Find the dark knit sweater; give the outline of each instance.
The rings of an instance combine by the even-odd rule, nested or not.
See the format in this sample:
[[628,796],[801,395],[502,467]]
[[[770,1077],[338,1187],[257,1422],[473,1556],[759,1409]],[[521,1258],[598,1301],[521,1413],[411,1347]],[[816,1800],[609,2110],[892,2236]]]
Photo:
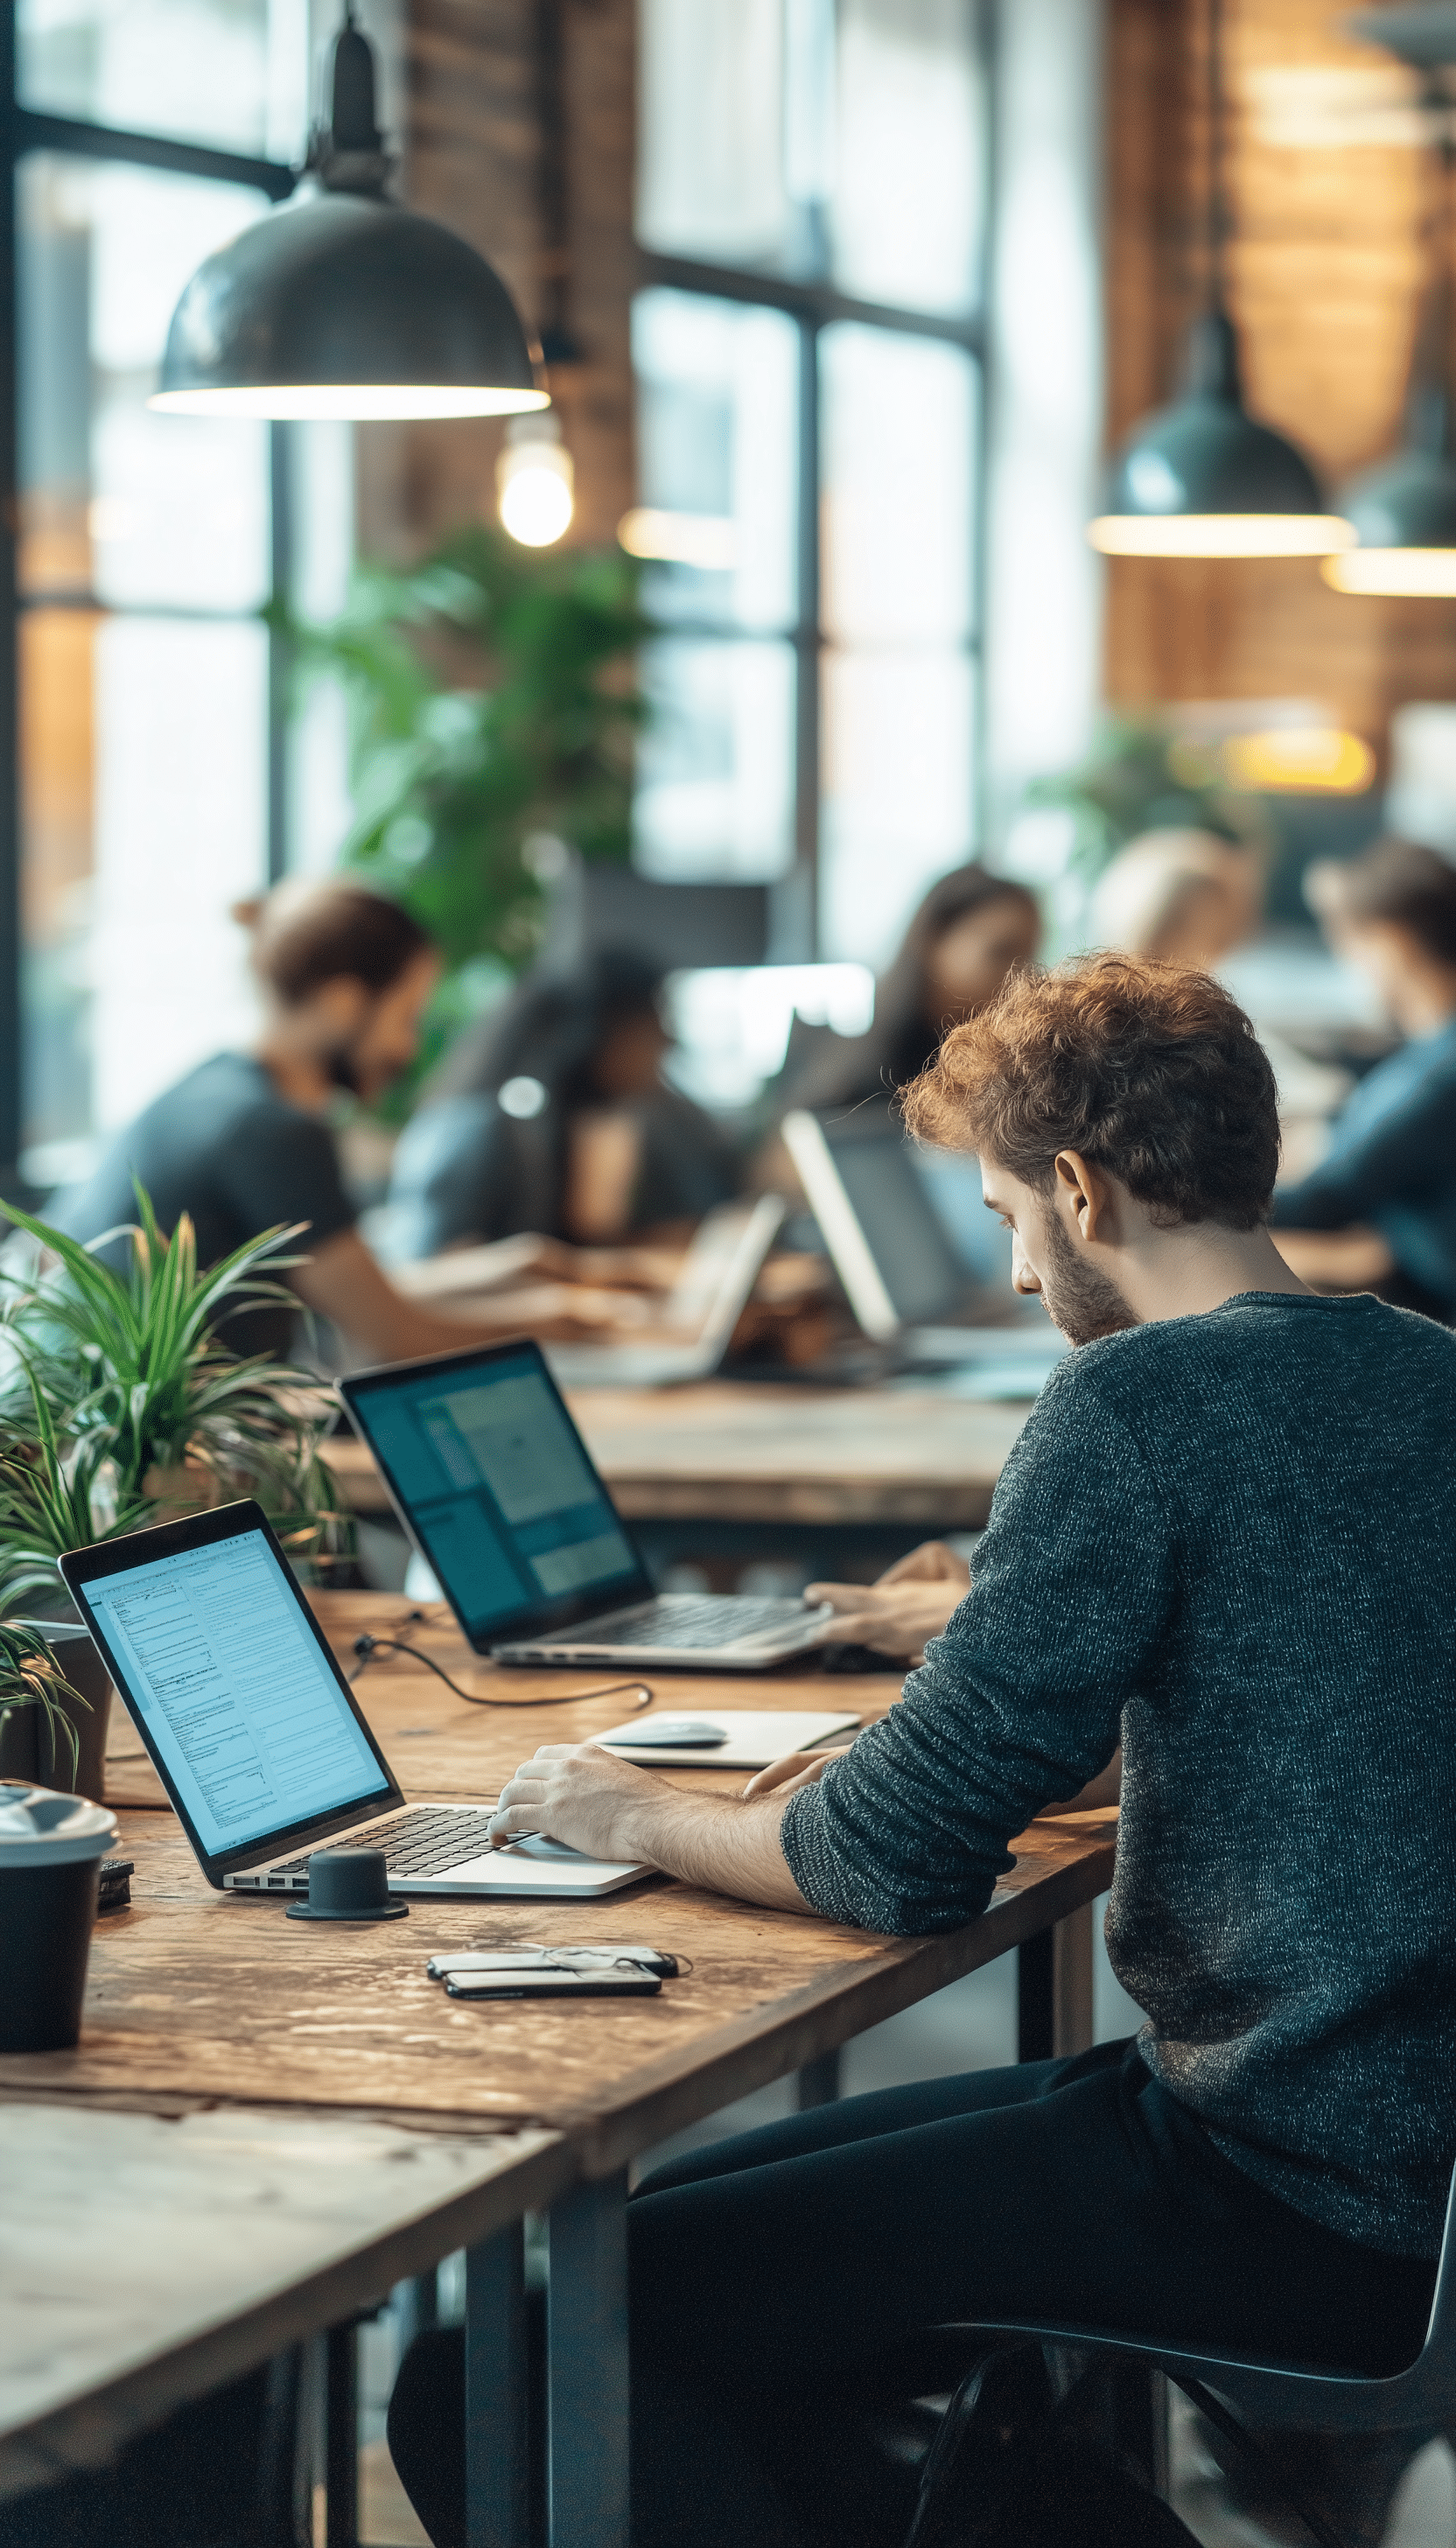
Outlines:
[[1106,1938],[1115,1971],[1150,2019],[1139,2045],[1150,2069],[1204,2124],[1228,2158],[1278,2197],[1347,2237],[1402,2254],[1437,2248],[1456,2135],[1456,1336],[1377,1300],[1246,1294],[1208,1315],[1147,1324],[1078,1349],[1051,1376],[1007,1465],[975,1564],[973,1589],[891,1712],[785,1809],[782,1846],[800,1890],[824,1914],[872,1929],[912,1935],[953,1928],[982,1910],[1009,1861],[1006,1845],[1046,1802],[1070,1795],[1124,1745],[1122,1819]]

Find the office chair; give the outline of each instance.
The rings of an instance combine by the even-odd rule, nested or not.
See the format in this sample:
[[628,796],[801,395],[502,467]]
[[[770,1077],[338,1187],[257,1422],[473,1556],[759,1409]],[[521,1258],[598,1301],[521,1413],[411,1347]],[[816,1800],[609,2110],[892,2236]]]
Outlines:
[[[1445,2431],[1456,2406],[1456,2175],[1454,2170],[1429,2320],[1421,2351],[1412,2365],[1392,2377],[1380,2378],[1239,2359],[1170,2344],[1166,2340],[1076,2326],[999,2320],[956,2323],[956,2337],[976,2340],[988,2349],[955,2394],[922,2476],[920,2496],[904,2548],[934,2548],[949,2513],[958,2464],[978,2408],[996,2417],[997,2398],[987,2395],[987,2380],[999,2381],[1008,2412],[1054,2413],[1051,2388],[1042,2364],[1043,2346],[1110,2362],[1139,2363],[1171,2380],[1217,2429],[1260,2467],[1270,2485],[1322,2548],[1350,2548],[1326,2519],[1298,2499],[1288,2478],[1249,2430],[1342,2434]],[[968,2548],[980,2538],[973,2517],[955,2534]]]

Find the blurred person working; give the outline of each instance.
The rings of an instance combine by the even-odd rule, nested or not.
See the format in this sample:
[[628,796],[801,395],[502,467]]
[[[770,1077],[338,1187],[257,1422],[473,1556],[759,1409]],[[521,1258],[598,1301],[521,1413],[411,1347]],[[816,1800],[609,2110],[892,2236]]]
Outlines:
[[1210,831],[1171,827],[1149,831],[1133,840],[1111,860],[1092,892],[1088,932],[1092,945],[1153,959],[1211,969],[1256,931],[1262,911],[1262,881],[1254,854]]
[[[416,1054],[421,1014],[439,978],[440,959],[425,934],[401,906],[348,880],[286,886],[240,913],[253,927],[252,967],[266,1006],[263,1031],[252,1051],[217,1053],[154,1101],[114,1143],[89,1181],[52,1207],[56,1227],[88,1243],[136,1220],[135,1179],[150,1194],[162,1228],[170,1232],[184,1212],[194,1221],[199,1264],[209,1266],[271,1227],[308,1225],[298,1246],[308,1254],[287,1278],[301,1300],[376,1360],[403,1360],[528,1327],[543,1337],[596,1333],[610,1302],[559,1283],[534,1285],[477,1305],[470,1319],[438,1316],[395,1289],[360,1236],[327,1116],[342,1094],[369,1101],[384,1093]],[[239,1351],[286,1353],[293,1321],[283,1309],[244,1312],[228,1325]]]
[[[971,862],[940,878],[919,903],[895,957],[876,981],[873,1022],[867,1034],[852,1040],[795,1023],[778,1096],[781,1109],[837,1116],[890,1095],[919,1074],[949,1028],[975,1014],[994,998],[1011,971],[1036,959],[1043,923],[1036,899],[1026,887]],[[967,1278],[985,1287],[1004,1288],[1009,1270],[1002,1235],[987,1223],[973,1161],[918,1154],[915,1167]],[[785,1146],[775,1139],[760,1158],[760,1174],[773,1187],[790,1192],[799,1181]]]
[[1042,921],[1036,898],[1022,885],[971,862],[940,878],[923,898],[910,922],[897,955],[876,981],[873,1022],[865,1035],[849,1040],[821,1031],[796,1071],[791,1058],[785,1077],[789,1104],[810,1110],[847,1109],[904,1086],[921,1071],[949,1028],[975,1014],[994,998],[1011,971],[1034,960],[1041,943]]
[[1433,850],[1390,838],[1348,864],[1312,868],[1306,888],[1334,950],[1368,976],[1405,1044],[1361,1079],[1332,1127],[1328,1150],[1310,1174],[1276,1192],[1272,1220],[1281,1251],[1303,1279],[1326,1289],[1380,1288],[1390,1297],[1448,1321],[1456,1316],[1456,870]]
[[661,1069],[672,1043],[659,1011],[663,971],[626,950],[603,950],[570,971],[541,971],[522,982],[503,1005],[458,1039],[397,1147],[390,1189],[390,1252],[403,1259],[424,1258],[473,1240],[498,1240],[528,1229],[582,1244],[602,1244],[684,1228],[739,1192],[742,1181],[733,1145],[713,1119],[664,1082]]
[[[1284,1265],[1265,1228],[1279,1146],[1273,1077],[1250,1022],[1209,975],[1103,956],[1014,980],[985,1014],[954,1031],[906,1105],[915,1132],[978,1153],[989,1204],[1012,1228],[1018,1287],[1041,1298],[1074,1348],[1050,1378],[1002,1473],[968,1595],[894,1707],[841,1758],[738,1799],[692,1791],[587,1746],[544,1746],[501,1790],[495,1833],[528,1829],[747,1900],[892,1934],[948,1933],[983,1911],[1026,1824],[1124,1754],[1121,1830],[1106,1933],[1114,1970],[1149,2018],[1138,2037],[1072,2058],[927,2082],[826,2106],[668,2163],[630,2202],[634,2548],[867,2548],[903,2537],[911,2483],[867,2447],[865,2405],[934,2388],[928,2330],[966,2317],[1078,2322],[1375,2374],[1413,2360],[1423,2339],[1456,2139],[1456,1769],[1450,1625],[1456,1594],[1456,1338],[1378,1299],[1314,1297]],[[459,2536],[464,2396],[458,2337],[436,2336],[407,2360],[390,2421],[394,2456],[437,2540]]]

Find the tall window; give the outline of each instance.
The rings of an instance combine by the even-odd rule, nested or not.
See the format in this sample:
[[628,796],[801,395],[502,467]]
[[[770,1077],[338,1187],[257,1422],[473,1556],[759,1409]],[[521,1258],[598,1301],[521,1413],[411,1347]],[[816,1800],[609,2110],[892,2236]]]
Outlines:
[[[16,674],[21,774],[18,838],[6,843],[0,889],[20,918],[1,994],[22,1025],[0,1069],[6,1158],[44,1188],[84,1167],[89,1147],[178,1073],[248,1027],[240,937],[228,912],[287,864],[290,801],[282,685],[260,607],[292,578],[291,515],[329,510],[288,504],[292,478],[320,479],[310,429],[157,415],[148,411],[172,308],[201,259],[286,195],[306,145],[312,46],[308,0],[19,0],[15,26],[15,326],[2,358],[14,364]],[[334,436],[329,500],[348,505],[347,445]]]
[[777,956],[881,963],[923,886],[971,851],[976,835],[978,503],[987,100],[977,0],[642,0],[638,229],[650,280],[634,307],[641,504],[626,537],[650,563],[646,598],[662,629],[648,669],[659,719],[642,756],[637,823],[638,863],[661,877],[773,880]]

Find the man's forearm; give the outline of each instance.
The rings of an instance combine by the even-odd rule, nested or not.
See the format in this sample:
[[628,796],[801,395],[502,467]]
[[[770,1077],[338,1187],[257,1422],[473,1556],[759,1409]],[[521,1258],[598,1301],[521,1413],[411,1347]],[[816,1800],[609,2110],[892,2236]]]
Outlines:
[[624,1857],[644,1861],[682,1881],[772,1907],[803,1911],[810,1908],[794,1879],[781,1849],[781,1826],[787,1799],[772,1797],[745,1803],[741,1798],[675,1792],[634,1799],[623,1820]]

